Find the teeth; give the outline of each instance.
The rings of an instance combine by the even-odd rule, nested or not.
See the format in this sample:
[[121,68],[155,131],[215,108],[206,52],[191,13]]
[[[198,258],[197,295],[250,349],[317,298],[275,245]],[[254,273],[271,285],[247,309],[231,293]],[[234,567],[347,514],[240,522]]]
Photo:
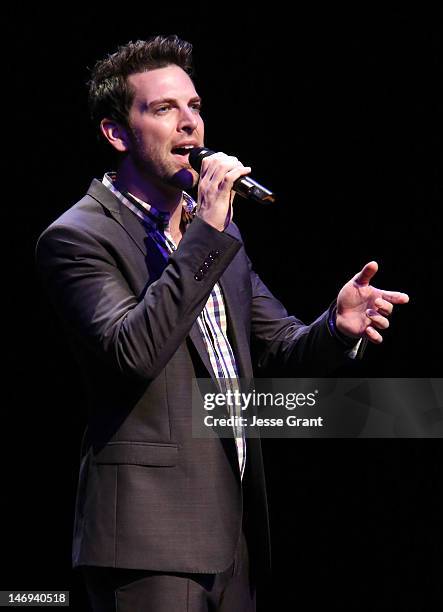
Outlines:
[[184,145],[182,146],[178,146],[173,148],[172,150],[174,153],[174,151],[179,154],[181,153],[183,154],[184,152],[192,150],[195,147],[192,145]]

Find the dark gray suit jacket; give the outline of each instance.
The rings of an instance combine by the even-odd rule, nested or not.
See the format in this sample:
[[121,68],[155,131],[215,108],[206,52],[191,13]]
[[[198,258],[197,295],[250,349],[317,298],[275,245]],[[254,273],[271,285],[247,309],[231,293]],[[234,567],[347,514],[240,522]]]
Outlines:
[[227,310],[228,332],[242,378],[252,377],[251,338],[258,349],[258,362],[263,365],[277,361],[294,372],[324,372],[324,365],[337,366],[346,359],[344,346],[328,332],[326,312],[309,327],[290,316],[252,270],[237,228],[232,223],[223,234],[196,217],[169,261],[165,261],[137,218],[100,182],[94,179],[85,197],[54,222],[40,237],[37,248],[37,264],[42,281],[66,329],[84,375],[88,390],[90,418],[82,445],[80,474],[76,506],[73,553],[73,564],[183,572],[221,572],[232,563],[242,524],[243,504],[249,508],[247,522],[254,558],[267,555],[268,535],[264,474],[259,440],[247,440],[247,470],[241,485],[234,439],[193,439],[191,429],[191,379],[210,376],[211,368],[196,321],[216,281],[221,285]]

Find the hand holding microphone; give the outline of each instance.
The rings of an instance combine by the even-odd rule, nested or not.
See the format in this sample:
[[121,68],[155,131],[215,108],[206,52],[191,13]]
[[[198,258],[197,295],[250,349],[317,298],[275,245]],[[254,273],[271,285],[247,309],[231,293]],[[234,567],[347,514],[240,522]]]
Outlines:
[[240,177],[249,173],[251,168],[243,166],[237,158],[229,156],[223,153],[216,153],[203,159],[199,169],[200,173],[200,180],[198,186],[198,193],[197,216],[220,231],[225,230],[231,219],[232,214],[231,203],[231,195],[235,181]]
[[196,147],[189,153],[189,163],[200,175],[198,194],[198,206],[197,213],[201,218],[221,231],[225,230],[231,219],[231,190],[244,197],[253,199],[262,202],[275,202],[274,194],[246,175],[251,172],[251,168],[243,166],[236,157],[228,156],[223,153],[216,153],[204,147]]

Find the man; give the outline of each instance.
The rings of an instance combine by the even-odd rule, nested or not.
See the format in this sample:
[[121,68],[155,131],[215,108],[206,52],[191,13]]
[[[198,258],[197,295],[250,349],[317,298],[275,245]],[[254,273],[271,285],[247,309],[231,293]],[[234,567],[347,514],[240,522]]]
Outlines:
[[[259,441],[238,436],[231,439],[193,439],[191,419],[191,382],[199,376],[228,381],[252,377],[251,339],[259,349],[258,366],[277,363],[292,372],[322,373],[343,363],[362,338],[378,344],[393,305],[408,302],[406,294],[378,290],[368,284],[378,267],[373,261],[343,287],[333,305],[309,327],[289,315],[252,270],[232,218],[232,190],[235,180],[251,171],[235,158],[219,153],[204,158],[199,178],[188,162],[190,148],[204,145],[204,126],[200,111],[201,102],[190,76],[192,45],[173,36],[129,43],[95,66],[90,83],[91,110],[103,136],[120,156],[117,172],[93,181],[86,196],[51,225],[40,238],[37,250],[38,269],[51,299],[64,324],[87,381],[91,415],[83,442],[74,532],[73,564],[83,568],[93,610],[146,611],[216,610],[241,612],[254,610],[256,578],[267,562],[268,534],[263,468]],[[198,184],[197,205],[185,191]]]

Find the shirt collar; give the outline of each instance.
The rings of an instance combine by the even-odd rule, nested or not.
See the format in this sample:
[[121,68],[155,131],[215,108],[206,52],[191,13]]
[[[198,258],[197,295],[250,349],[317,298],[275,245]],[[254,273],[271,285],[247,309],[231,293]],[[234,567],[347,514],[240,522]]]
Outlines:
[[[171,213],[157,210],[153,205],[138,198],[129,192],[120,192],[114,185],[116,177],[116,172],[107,172],[103,177],[102,182],[117,198],[150,226],[163,231],[167,230]],[[182,219],[187,224],[192,220],[195,214],[196,203],[190,195],[183,191],[183,202]]]

